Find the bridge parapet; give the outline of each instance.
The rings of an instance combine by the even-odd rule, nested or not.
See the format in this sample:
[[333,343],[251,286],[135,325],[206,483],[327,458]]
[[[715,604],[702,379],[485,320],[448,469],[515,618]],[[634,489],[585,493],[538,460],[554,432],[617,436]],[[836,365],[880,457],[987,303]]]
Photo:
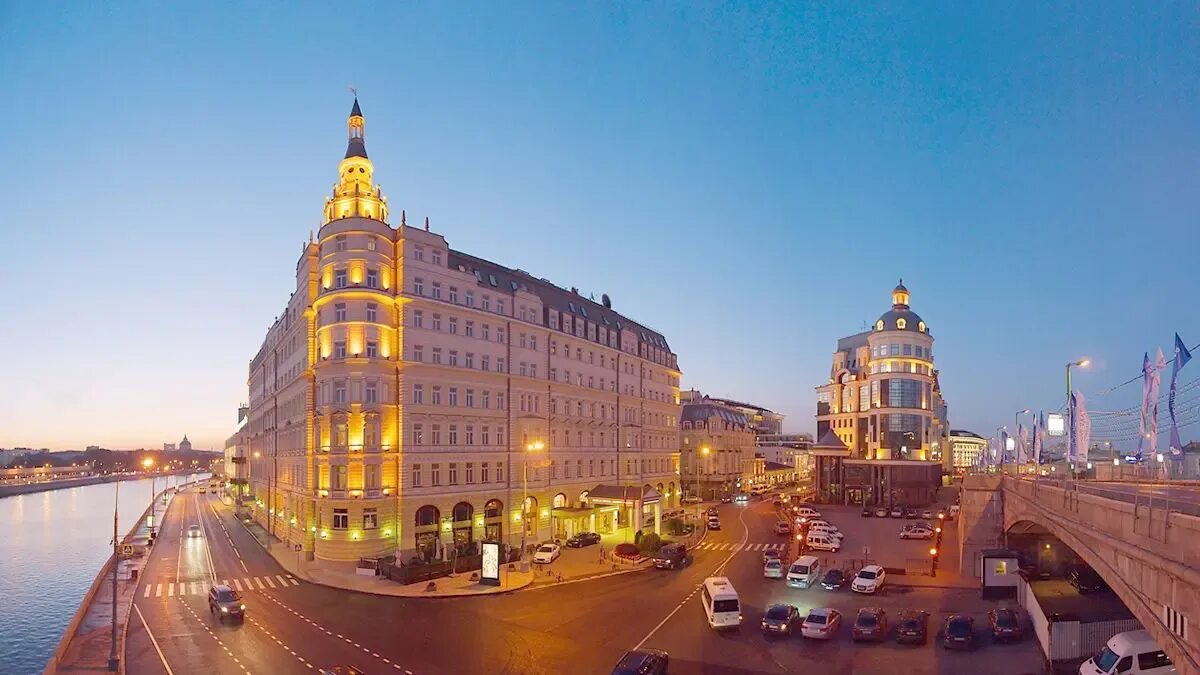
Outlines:
[[1200,674],[1200,635],[1188,624],[1200,616],[1200,517],[1170,509],[1165,501],[1071,481],[1031,481],[1007,477],[1003,479],[1003,530],[1025,520],[1042,526],[1067,545],[1101,575],[1180,668],[1180,672]]

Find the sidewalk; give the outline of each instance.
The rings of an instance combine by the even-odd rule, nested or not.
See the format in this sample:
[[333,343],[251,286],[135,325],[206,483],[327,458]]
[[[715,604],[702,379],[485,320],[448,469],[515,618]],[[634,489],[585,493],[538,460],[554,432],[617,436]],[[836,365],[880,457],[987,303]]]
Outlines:
[[[259,523],[252,521],[248,523],[241,519],[237,520],[271,555],[290,574],[315,584],[341,589],[384,596],[438,598],[486,595],[516,591],[533,583],[535,574],[532,570],[520,571],[523,566],[520,562],[502,566],[500,576],[501,586],[482,585],[477,581],[477,573],[466,572],[432,580],[433,588],[429,589],[429,583],[421,582],[405,585],[382,577],[357,574],[357,563],[319,560],[306,561],[303,556],[288,548],[287,544],[269,535]],[[268,537],[272,542],[267,549]]]

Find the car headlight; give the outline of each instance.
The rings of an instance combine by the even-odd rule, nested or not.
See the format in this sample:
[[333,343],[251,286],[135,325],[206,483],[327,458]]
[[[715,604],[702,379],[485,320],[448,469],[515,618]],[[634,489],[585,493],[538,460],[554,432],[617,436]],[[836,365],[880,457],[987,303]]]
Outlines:
[[239,609],[244,611],[246,607],[244,604],[241,604],[239,607]]
[[227,607],[222,606],[221,608],[221,612],[224,613],[228,613],[228,611],[229,611]]

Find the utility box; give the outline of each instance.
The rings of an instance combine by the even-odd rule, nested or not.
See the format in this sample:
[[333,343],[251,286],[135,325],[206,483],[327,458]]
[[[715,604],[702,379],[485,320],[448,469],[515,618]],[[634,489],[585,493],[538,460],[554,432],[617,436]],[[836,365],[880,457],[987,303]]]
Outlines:
[[981,582],[981,594],[984,599],[1016,599],[1020,577],[1019,561],[1018,554],[1014,551],[1006,549],[991,549],[980,552],[980,567],[978,571]]

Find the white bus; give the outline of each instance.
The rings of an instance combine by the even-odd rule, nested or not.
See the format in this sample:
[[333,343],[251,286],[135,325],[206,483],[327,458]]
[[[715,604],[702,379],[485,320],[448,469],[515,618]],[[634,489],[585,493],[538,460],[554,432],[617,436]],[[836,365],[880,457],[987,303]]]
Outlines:
[[704,582],[702,592],[702,603],[710,626],[716,629],[739,627],[742,620],[739,598],[729,579],[725,577],[708,577]]

